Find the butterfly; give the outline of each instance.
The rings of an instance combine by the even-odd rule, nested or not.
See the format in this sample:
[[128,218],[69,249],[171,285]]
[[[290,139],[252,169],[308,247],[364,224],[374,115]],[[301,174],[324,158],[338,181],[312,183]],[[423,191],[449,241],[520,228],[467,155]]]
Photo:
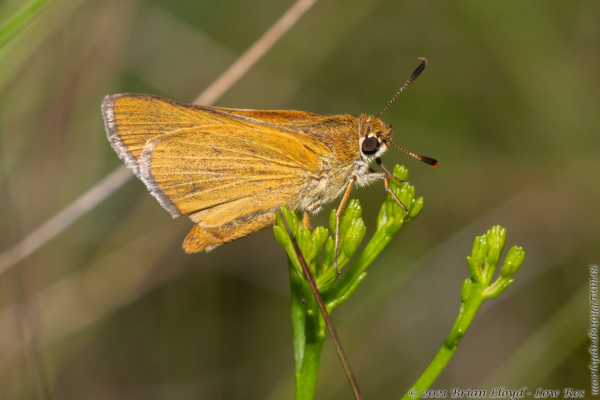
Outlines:
[[[381,121],[380,116],[396,98],[426,67],[427,61],[421,63],[408,80],[376,117],[363,114],[357,117],[349,115],[324,116],[303,111],[235,109],[187,104],[148,94],[118,94],[105,96],[102,105],[102,114],[110,144],[129,169],[144,183],[150,192],[173,217],[188,215],[195,224],[183,242],[183,249],[189,253],[209,250],[275,224],[277,205],[284,205],[290,210],[304,212],[303,224],[309,227],[309,215],[319,211],[324,205],[343,195],[336,214],[335,267],[337,272],[340,218],[354,186],[364,186],[383,179],[385,188],[407,212],[406,208],[389,187],[390,178],[404,183],[392,174],[380,160],[391,145],[436,168],[436,160],[410,152],[392,142],[392,128]],[[385,172],[376,172],[369,166],[374,160]]]

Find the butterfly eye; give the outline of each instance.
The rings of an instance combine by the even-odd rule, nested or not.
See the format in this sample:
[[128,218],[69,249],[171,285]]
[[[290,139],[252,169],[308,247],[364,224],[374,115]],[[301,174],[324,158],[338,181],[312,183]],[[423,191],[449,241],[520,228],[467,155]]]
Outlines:
[[362,152],[367,155],[371,155],[375,153],[376,153],[379,148],[380,143],[377,139],[373,137],[369,137],[369,138],[364,139],[362,143]]

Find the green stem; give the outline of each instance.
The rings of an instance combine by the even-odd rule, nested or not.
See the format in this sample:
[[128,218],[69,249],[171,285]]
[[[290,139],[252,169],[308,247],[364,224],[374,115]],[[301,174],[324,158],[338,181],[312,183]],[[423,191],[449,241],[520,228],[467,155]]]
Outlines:
[[305,348],[305,324],[306,310],[301,300],[302,298],[302,280],[298,275],[290,258],[288,256],[288,268],[290,275],[291,297],[291,312],[293,331],[293,337],[295,364],[296,381],[298,381],[301,374],[301,371]]
[[[320,359],[325,337],[325,325],[316,303],[307,285],[303,285],[303,281],[296,271],[292,262],[288,256],[288,267],[290,275],[292,312],[292,320],[294,341],[296,384],[295,400],[313,400],[315,392]],[[301,302],[304,297],[305,303]],[[309,294],[305,297],[303,293]]]
[[347,273],[342,276],[337,284],[330,291],[326,292],[324,296],[328,307],[336,306],[342,303],[338,300],[341,298],[347,299],[346,294],[361,281],[360,277],[379,254],[387,245],[393,237],[393,234],[389,234],[382,229],[374,235],[356,261],[348,271]]
[[324,341],[324,335],[321,340],[310,343],[306,343],[305,352],[303,363],[296,385],[296,391],[295,400],[314,400],[318,372],[320,361],[321,353]]
[[434,359],[425,371],[412,387],[409,392],[402,397],[402,400],[411,400],[420,398],[423,390],[427,390],[444,368],[454,354],[456,347],[450,349],[445,346],[443,346],[438,352]]
[[451,331],[445,340],[444,344],[428,367],[411,388],[408,393],[403,396],[402,400],[416,399],[420,398],[423,390],[427,390],[439,375],[450,360],[466,331],[472,322],[476,313],[485,299],[483,292],[487,288],[487,283],[478,283],[474,285],[472,292],[467,301],[462,303],[459,314]]

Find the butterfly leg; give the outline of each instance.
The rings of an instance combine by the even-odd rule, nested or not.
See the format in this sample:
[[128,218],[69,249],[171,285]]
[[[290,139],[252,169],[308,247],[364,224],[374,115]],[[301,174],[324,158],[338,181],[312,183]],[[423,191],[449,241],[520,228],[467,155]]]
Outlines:
[[310,225],[310,218],[309,213],[313,212],[316,209],[320,206],[323,200],[321,199],[320,199],[315,202],[304,209],[303,220],[302,218],[303,227],[305,228],[312,229]]
[[391,173],[391,172],[382,162],[380,158],[377,158],[376,161],[378,165],[382,167],[382,170],[383,168],[387,175],[387,176],[392,178],[401,184],[408,183],[408,181],[405,181],[400,179]]
[[335,243],[334,266],[335,271],[337,276],[339,277],[339,272],[337,263],[338,257],[339,244],[340,228],[340,220],[347,202],[350,196],[353,184],[357,181],[357,177],[353,175],[347,187],[338,209],[336,212],[336,224]]
[[311,225],[310,227],[310,221],[309,214],[305,209],[303,216],[302,223],[304,228],[312,229]]
[[389,192],[397,203],[402,207],[404,211],[408,214],[408,209],[401,201],[396,195],[393,190],[392,191],[389,185],[389,178],[387,175],[384,179],[385,190]]
[[384,180],[385,190],[390,193],[396,202],[402,207],[404,211],[408,214],[408,209],[401,201],[391,189],[389,185],[389,181],[390,177],[400,183],[409,183],[406,181],[404,181],[398,178],[389,171],[383,164],[380,158],[376,159],[377,164],[383,168],[387,175],[384,178]]

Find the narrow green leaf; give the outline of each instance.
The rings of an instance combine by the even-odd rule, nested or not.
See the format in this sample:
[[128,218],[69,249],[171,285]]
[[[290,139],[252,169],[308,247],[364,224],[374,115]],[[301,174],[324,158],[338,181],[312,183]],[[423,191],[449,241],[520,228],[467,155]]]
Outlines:
[[1,26],[0,27],[0,49],[21,29],[34,17],[38,14],[45,4],[51,0],[33,0],[23,7]]

